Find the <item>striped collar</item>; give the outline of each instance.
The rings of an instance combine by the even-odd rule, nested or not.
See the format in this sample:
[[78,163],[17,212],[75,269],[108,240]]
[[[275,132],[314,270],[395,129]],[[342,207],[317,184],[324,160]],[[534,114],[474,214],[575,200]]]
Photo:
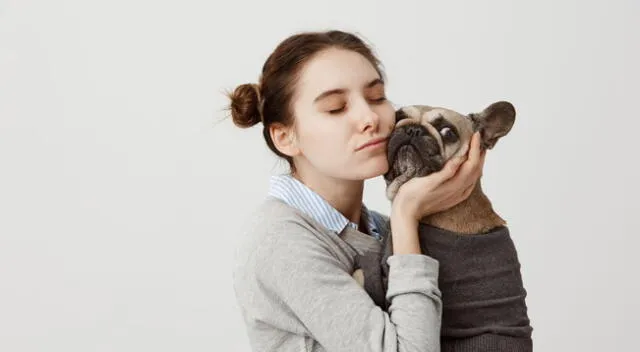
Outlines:
[[[283,175],[275,175],[271,177],[270,184],[269,195],[280,199],[289,205],[305,213],[310,216],[319,223],[328,229],[336,233],[340,233],[348,226],[354,229],[358,230],[359,226],[348,219],[332,206],[318,194],[289,174]],[[362,208],[362,216],[367,225],[370,230],[370,235],[380,240],[381,236],[372,215],[363,203]]]

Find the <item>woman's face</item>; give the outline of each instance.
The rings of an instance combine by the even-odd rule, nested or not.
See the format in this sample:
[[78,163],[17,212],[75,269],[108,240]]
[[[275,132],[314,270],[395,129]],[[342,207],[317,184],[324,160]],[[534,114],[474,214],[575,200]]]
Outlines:
[[307,63],[301,72],[292,101],[295,142],[301,154],[294,157],[297,169],[302,173],[318,172],[325,176],[348,180],[363,180],[384,174],[388,170],[387,152],[387,139],[393,129],[395,121],[395,110],[386,98],[384,84],[374,67],[365,57],[353,51],[334,49],[328,49],[318,54]]

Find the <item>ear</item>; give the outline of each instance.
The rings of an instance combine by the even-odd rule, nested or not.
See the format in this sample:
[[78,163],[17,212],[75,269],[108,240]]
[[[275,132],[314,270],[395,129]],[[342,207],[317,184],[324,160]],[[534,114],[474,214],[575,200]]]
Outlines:
[[275,147],[278,150],[282,153],[290,157],[300,154],[300,150],[297,145],[296,140],[295,132],[292,126],[288,127],[278,123],[274,123],[269,126],[268,132]]
[[480,131],[482,139],[482,146],[486,149],[492,149],[500,138],[506,135],[511,129],[515,121],[516,112],[514,106],[510,103],[506,101],[500,101],[490,105],[481,112],[469,114],[474,124],[474,131]]

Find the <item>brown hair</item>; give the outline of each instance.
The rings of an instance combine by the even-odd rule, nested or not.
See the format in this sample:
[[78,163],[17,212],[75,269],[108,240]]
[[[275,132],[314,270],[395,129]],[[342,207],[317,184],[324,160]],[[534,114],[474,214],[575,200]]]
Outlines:
[[259,122],[263,122],[263,136],[269,148],[277,155],[287,160],[292,171],[295,169],[291,158],[283,154],[275,147],[269,132],[270,125],[277,122],[289,127],[293,121],[291,101],[300,72],[303,67],[313,56],[326,49],[336,48],[354,51],[365,57],[374,67],[383,80],[382,65],[369,46],[360,38],[354,34],[337,30],[331,30],[322,32],[304,32],[293,35],[282,41],[269,56],[263,66],[259,83],[248,83],[239,85],[228,96],[231,101],[229,108],[235,125],[242,128],[247,128],[253,126]]

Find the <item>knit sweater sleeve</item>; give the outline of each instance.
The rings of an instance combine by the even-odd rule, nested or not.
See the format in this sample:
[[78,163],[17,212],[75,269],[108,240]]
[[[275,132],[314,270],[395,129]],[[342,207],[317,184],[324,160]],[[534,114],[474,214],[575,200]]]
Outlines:
[[[365,351],[379,352],[406,351],[440,351],[441,296],[438,287],[438,262],[429,256],[413,254],[403,255],[393,255],[387,258],[389,269],[388,289],[385,296],[391,303],[388,313],[375,304],[367,293],[351,276],[350,270],[332,254],[331,250],[302,227],[292,223],[279,229],[278,233],[270,233],[253,254],[253,271],[261,291],[253,294],[270,297],[272,304],[262,316],[271,326],[283,326],[281,319],[293,318],[301,324],[302,333],[312,337],[328,352]],[[250,309],[265,309],[257,306]]]

